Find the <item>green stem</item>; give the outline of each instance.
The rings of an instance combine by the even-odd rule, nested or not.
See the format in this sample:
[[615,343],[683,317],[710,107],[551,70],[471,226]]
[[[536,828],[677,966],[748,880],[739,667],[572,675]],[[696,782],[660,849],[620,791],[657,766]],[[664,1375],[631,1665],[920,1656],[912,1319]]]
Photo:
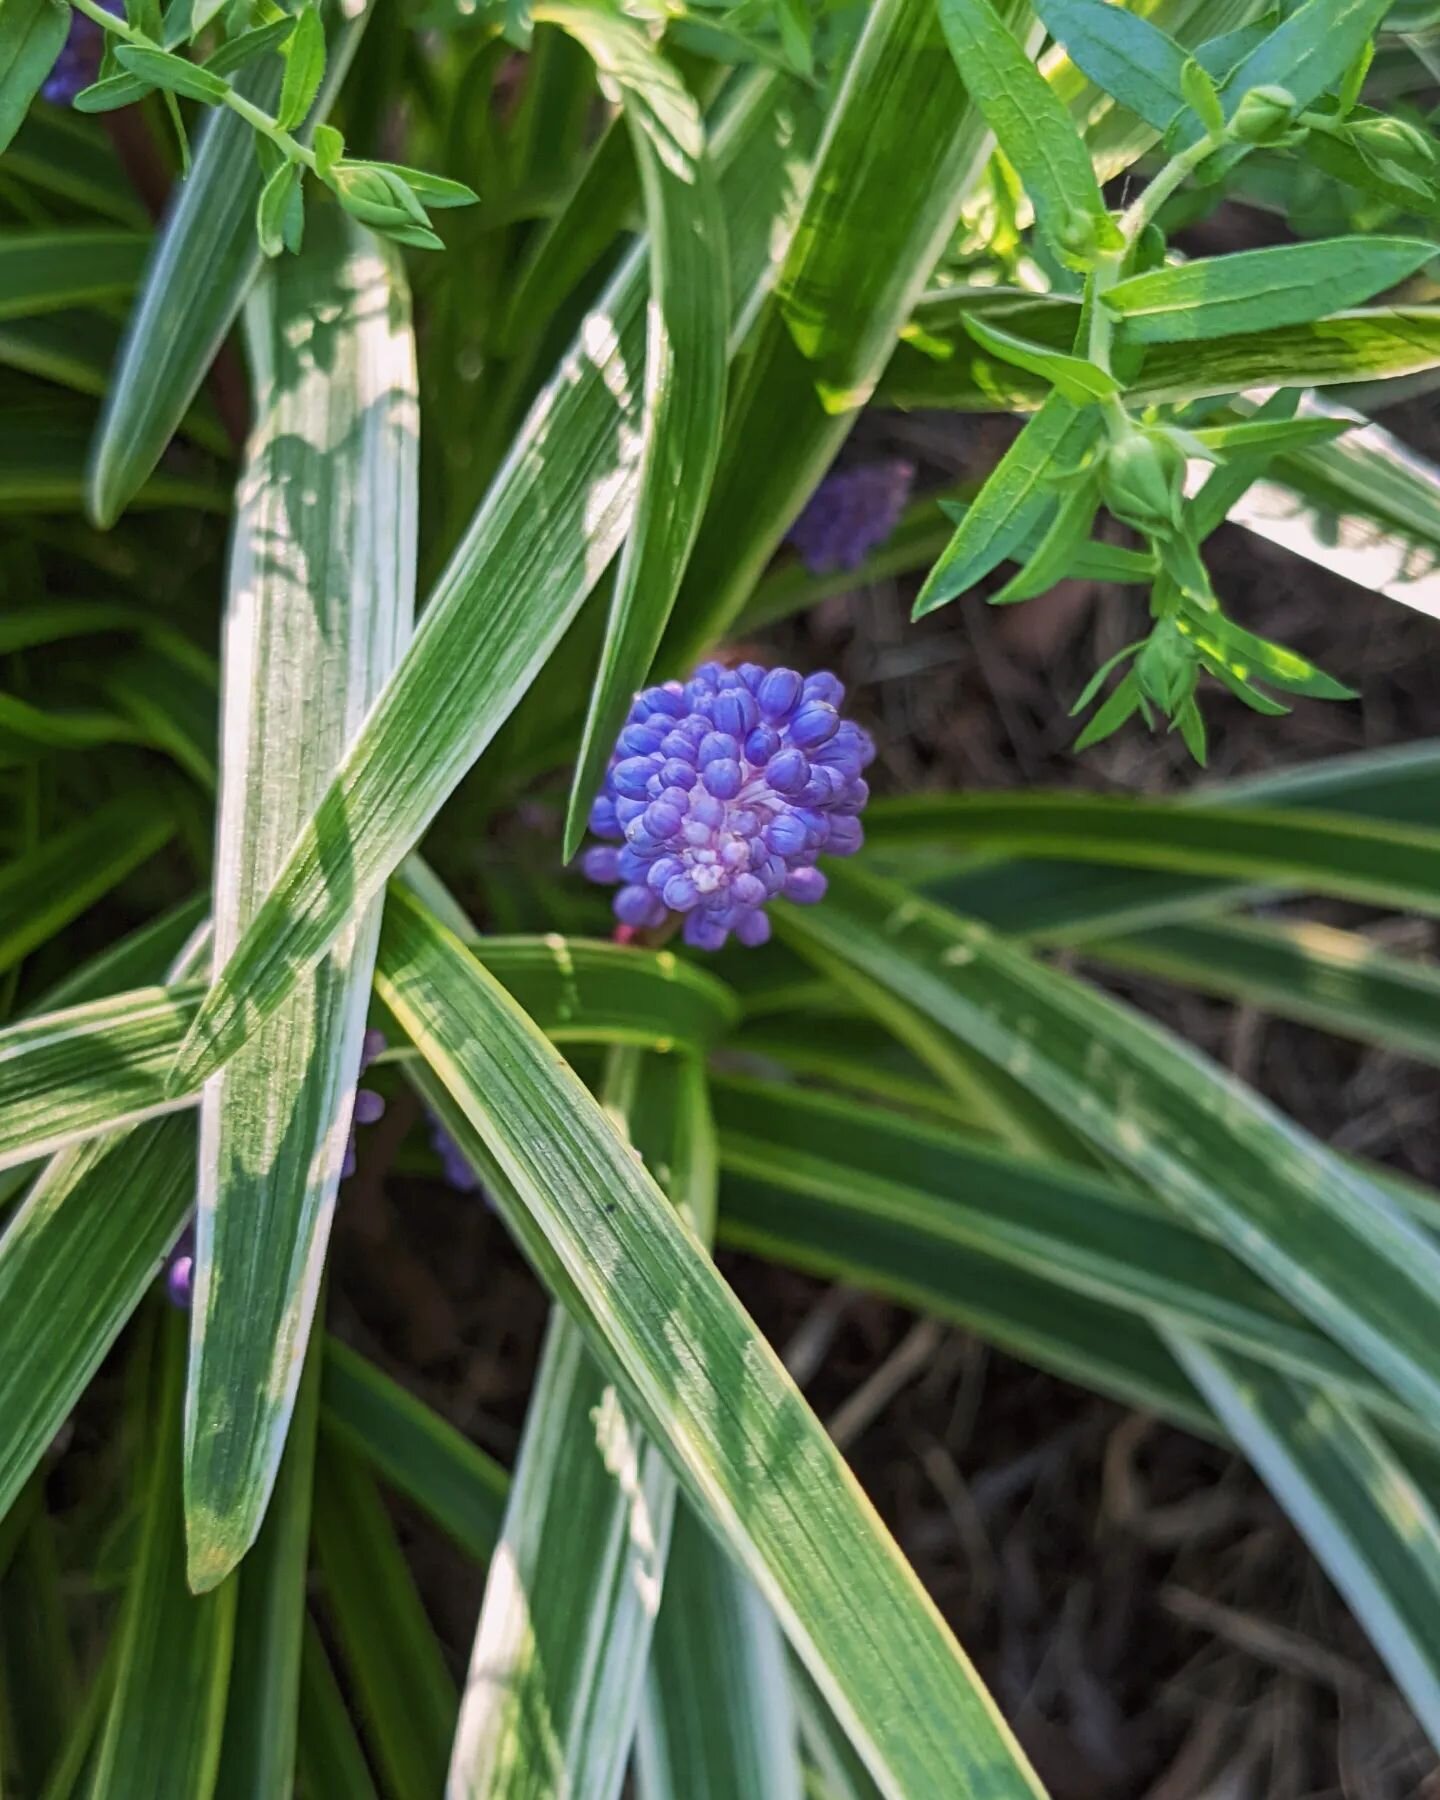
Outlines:
[[108,11],[95,0],[70,0],[75,9],[83,14],[107,32],[119,36],[127,42],[149,48],[158,48],[144,34]]
[[[1091,276],[1088,359],[1110,372],[1115,320],[1103,300],[1106,293],[1120,280],[1140,238],[1163,205],[1222,141],[1216,134],[1208,133],[1167,162],[1118,221],[1123,245],[1097,259]],[[1110,436],[1122,436],[1134,428],[1121,401],[1114,398],[1103,405]]]
[[1164,166],[1120,219],[1120,230],[1126,241],[1126,255],[1135,246],[1144,230],[1153,220],[1158,211],[1203,161],[1219,147],[1222,140],[1217,134],[1208,133],[1174,157]]
[[[312,172],[318,171],[314,153],[278,124],[277,120],[246,99],[227,83],[225,105],[245,120],[252,128],[272,141],[289,160],[301,163]],[[149,49],[163,49],[144,33],[108,11],[96,0],[71,0],[72,6],[107,32],[114,34],[129,44]]]
[[288,160],[301,163],[312,172],[317,172],[317,163],[314,152],[294,138],[292,134],[280,126],[276,120],[246,99],[231,86],[227,92],[225,104],[258,132],[270,139],[281,150]]

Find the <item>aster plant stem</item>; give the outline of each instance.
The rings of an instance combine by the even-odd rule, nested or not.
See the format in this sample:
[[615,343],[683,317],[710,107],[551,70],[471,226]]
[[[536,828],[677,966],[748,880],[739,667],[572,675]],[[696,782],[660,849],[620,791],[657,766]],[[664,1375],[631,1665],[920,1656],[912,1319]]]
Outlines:
[[[227,81],[223,104],[240,117],[256,131],[274,143],[288,161],[301,163],[312,173],[318,173],[317,159],[313,151],[300,142],[273,117],[247,99]],[[108,11],[95,0],[69,0],[74,9],[104,30],[139,48],[161,50],[161,46],[142,31]]]

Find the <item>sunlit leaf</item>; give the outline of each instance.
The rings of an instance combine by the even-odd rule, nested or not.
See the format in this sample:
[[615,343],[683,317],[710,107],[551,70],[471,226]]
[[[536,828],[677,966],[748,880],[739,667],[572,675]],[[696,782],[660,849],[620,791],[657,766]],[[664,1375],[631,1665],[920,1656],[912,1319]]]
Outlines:
[[[449,1103],[441,1115],[463,1148],[479,1138],[523,1204],[505,1209],[508,1224],[679,1472],[688,1493],[752,1575],[880,1779],[899,1791],[929,1792],[963,1774],[998,1797],[1040,1791],[978,1681],[863,1502],[832,1446],[718,1275],[583,1087],[458,942],[398,896],[387,908],[377,983],[387,1005],[423,1053]],[[877,1638],[887,1647],[883,1658],[869,1653]]]

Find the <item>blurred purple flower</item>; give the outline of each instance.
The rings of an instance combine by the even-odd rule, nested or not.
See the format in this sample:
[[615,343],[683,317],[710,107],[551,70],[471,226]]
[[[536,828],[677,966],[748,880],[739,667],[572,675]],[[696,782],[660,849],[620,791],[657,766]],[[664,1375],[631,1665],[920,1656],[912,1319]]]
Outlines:
[[[77,11],[72,11],[67,39],[40,91],[44,99],[58,105],[69,105],[77,93],[97,80],[103,51],[105,33],[93,20]],[[123,16],[123,0],[100,0],[105,9],[119,17]]]
[[857,568],[874,549],[888,541],[909,499],[915,469],[907,460],[891,459],[833,471],[820,484],[787,534],[811,573],[822,574]]
[[441,1163],[443,1176],[448,1185],[459,1193],[466,1194],[479,1192],[481,1184],[473,1169],[453,1138],[433,1112],[427,1106],[426,1111],[429,1124],[429,1140]]
[[[356,1125],[373,1125],[383,1116],[385,1108],[384,1098],[372,1090],[361,1087],[356,1090],[352,1110],[352,1119],[340,1178],[346,1179],[355,1173],[357,1157]],[[387,1047],[383,1032],[373,1028],[365,1030],[359,1067],[361,1074]]]
[[193,1221],[186,1225],[166,1260],[164,1271],[165,1290],[168,1301],[179,1310],[188,1310],[192,1300],[195,1240]]
[[745,664],[733,670],[712,662],[703,665],[687,683],[671,682],[643,691],[633,704],[590,815],[590,827],[604,842],[585,851],[581,867],[590,880],[619,886],[612,908],[622,927],[655,928],[680,914],[687,944],[717,951],[732,933],[746,946],[760,945],[771,935],[765,907],[776,896],[807,904],[823,897],[826,879],[815,865],[820,855],[851,855],[864,840],[859,817],[870,792],[861,772],[876,754],[867,732],[838,714],[845,690],[833,674],[822,672],[803,678],[793,670]]

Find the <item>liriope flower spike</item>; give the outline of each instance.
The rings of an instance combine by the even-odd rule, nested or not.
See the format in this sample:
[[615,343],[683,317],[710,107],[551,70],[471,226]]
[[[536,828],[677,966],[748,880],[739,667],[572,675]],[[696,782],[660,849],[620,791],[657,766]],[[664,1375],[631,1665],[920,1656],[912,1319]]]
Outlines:
[[834,471],[821,482],[787,534],[808,569],[815,575],[856,569],[870,553],[889,539],[908,501],[915,472],[913,464],[900,460],[887,460]]
[[862,772],[876,754],[868,733],[839,714],[845,691],[834,675],[743,664],[732,670],[713,662],[703,665],[688,682],[651,687],[637,696],[610,760],[605,783],[591,810],[590,827],[603,842],[585,851],[581,868],[593,881],[619,885],[612,909],[623,926],[656,929],[680,915],[686,943],[709,951],[721,949],[732,932],[743,945],[760,945],[771,935],[765,907],[776,898],[811,904],[823,896],[827,880],[816,864],[822,855],[851,855],[864,841],[859,818],[870,792]]

